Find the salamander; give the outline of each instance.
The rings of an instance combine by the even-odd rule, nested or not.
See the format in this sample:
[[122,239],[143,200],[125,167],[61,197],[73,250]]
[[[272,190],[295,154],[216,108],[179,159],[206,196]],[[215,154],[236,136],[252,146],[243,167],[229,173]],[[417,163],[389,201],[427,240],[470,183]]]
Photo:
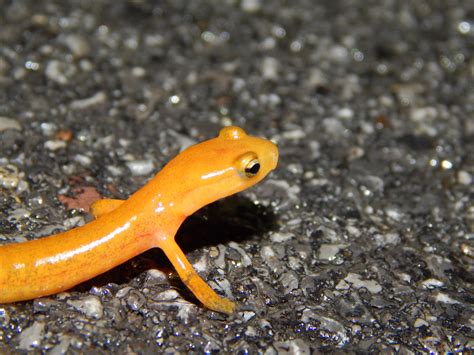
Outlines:
[[271,171],[276,168],[278,157],[277,146],[268,140],[248,135],[240,127],[230,126],[222,129],[217,137],[187,148],[166,164],[164,168],[147,183],[126,200],[102,199],[92,204],[91,212],[95,219],[85,225],[60,233],[30,241],[0,246],[0,304],[33,299],[61,292],[103,273],[151,248],[161,248],[176,270],[182,281],[205,307],[215,311],[230,314],[235,310],[235,303],[215,293],[198,275],[174,239],[177,230],[186,218],[205,205],[248,188],[260,181]]

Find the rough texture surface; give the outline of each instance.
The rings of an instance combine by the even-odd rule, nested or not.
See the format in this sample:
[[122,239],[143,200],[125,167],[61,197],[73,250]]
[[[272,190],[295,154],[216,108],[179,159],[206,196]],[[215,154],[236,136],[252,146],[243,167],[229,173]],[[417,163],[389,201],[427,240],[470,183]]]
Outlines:
[[280,149],[280,168],[257,187],[204,209],[184,227],[178,238],[199,272],[219,292],[235,299],[241,309],[231,318],[203,309],[183,286],[160,251],[149,252],[67,293],[28,302],[0,306],[0,352],[36,349],[53,353],[96,351],[145,352],[170,351],[285,352],[304,354],[314,351],[455,351],[474,348],[474,211],[473,202],[474,152],[474,1],[400,1],[271,1],[251,0],[154,2],[89,0],[83,1],[0,1],[0,242],[30,240],[83,223],[88,217],[84,210],[97,195],[126,198],[184,146],[216,135],[220,127],[231,123],[276,141]]

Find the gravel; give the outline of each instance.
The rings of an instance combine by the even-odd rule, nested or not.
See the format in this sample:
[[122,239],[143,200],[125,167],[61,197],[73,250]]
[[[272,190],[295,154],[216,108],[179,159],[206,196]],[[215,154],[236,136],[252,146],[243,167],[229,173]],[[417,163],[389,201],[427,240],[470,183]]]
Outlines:
[[222,126],[236,124],[253,134],[273,139],[280,148],[279,168],[254,188],[205,208],[185,224],[176,238],[200,273],[216,291],[237,301],[238,311],[230,317],[204,309],[181,282],[161,251],[153,250],[67,292],[27,302],[0,305],[0,353],[33,351],[53,354],[95,352],[145,353],[168,352],[280,353],[307,354],[314,352],[454,352],[474,350],[474,207],[473,202],[474,148],[474,3],[470,1],[266,1],[251,0],[146,2],[142,1],[73,1],[53,2],[24,0],[2,3],[0,24],[0,244],[30,240],[78,225],[91,218],[82,210],[67,210],[59,199],[87,186],[110,198],[125,198],[141,186],[174,155],[193,143],[214,137]]

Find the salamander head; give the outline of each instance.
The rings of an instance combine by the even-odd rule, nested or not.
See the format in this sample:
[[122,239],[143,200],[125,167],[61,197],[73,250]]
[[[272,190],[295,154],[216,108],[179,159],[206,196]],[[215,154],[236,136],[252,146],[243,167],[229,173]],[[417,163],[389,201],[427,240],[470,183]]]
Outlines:
[[278,151],[276,145],[268,140],[247,135],[243,129],[233,126],[222,128],[218,137],[190,147],[169,163],[170,167],[183,172],[175,178],[180,179],[181,192],[180,207],[185,215],[189,215],[204,206],[216,200],[233,194],[243,190],[255,184],[261,180],[271,171],[276,168],[278,157]]

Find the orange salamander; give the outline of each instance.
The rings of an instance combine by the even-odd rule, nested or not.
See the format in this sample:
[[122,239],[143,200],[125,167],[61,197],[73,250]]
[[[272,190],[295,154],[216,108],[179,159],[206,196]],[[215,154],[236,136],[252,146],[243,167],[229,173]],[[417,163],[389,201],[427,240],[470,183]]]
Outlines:
[[0,246],[0,304],[31,299],[67,290],[116,266],[151,248],[157,247],[162,249],[175,268],[183,282],[203,305],[212,310],[229,314],[236,308],[233,302],[216,294],[197,274],[173,238],[185,218],[204,206],[214,201],[241,191],[259,182],[277,165],[278,153],[277,146],[267,140],[247,135],[240,127],[224,127],[216,138],[189,147],[173,159],[150,181],[126,200],[103,199],[96,202],[90,207],[95,220],[80,227],[50,236],[31,241]]

